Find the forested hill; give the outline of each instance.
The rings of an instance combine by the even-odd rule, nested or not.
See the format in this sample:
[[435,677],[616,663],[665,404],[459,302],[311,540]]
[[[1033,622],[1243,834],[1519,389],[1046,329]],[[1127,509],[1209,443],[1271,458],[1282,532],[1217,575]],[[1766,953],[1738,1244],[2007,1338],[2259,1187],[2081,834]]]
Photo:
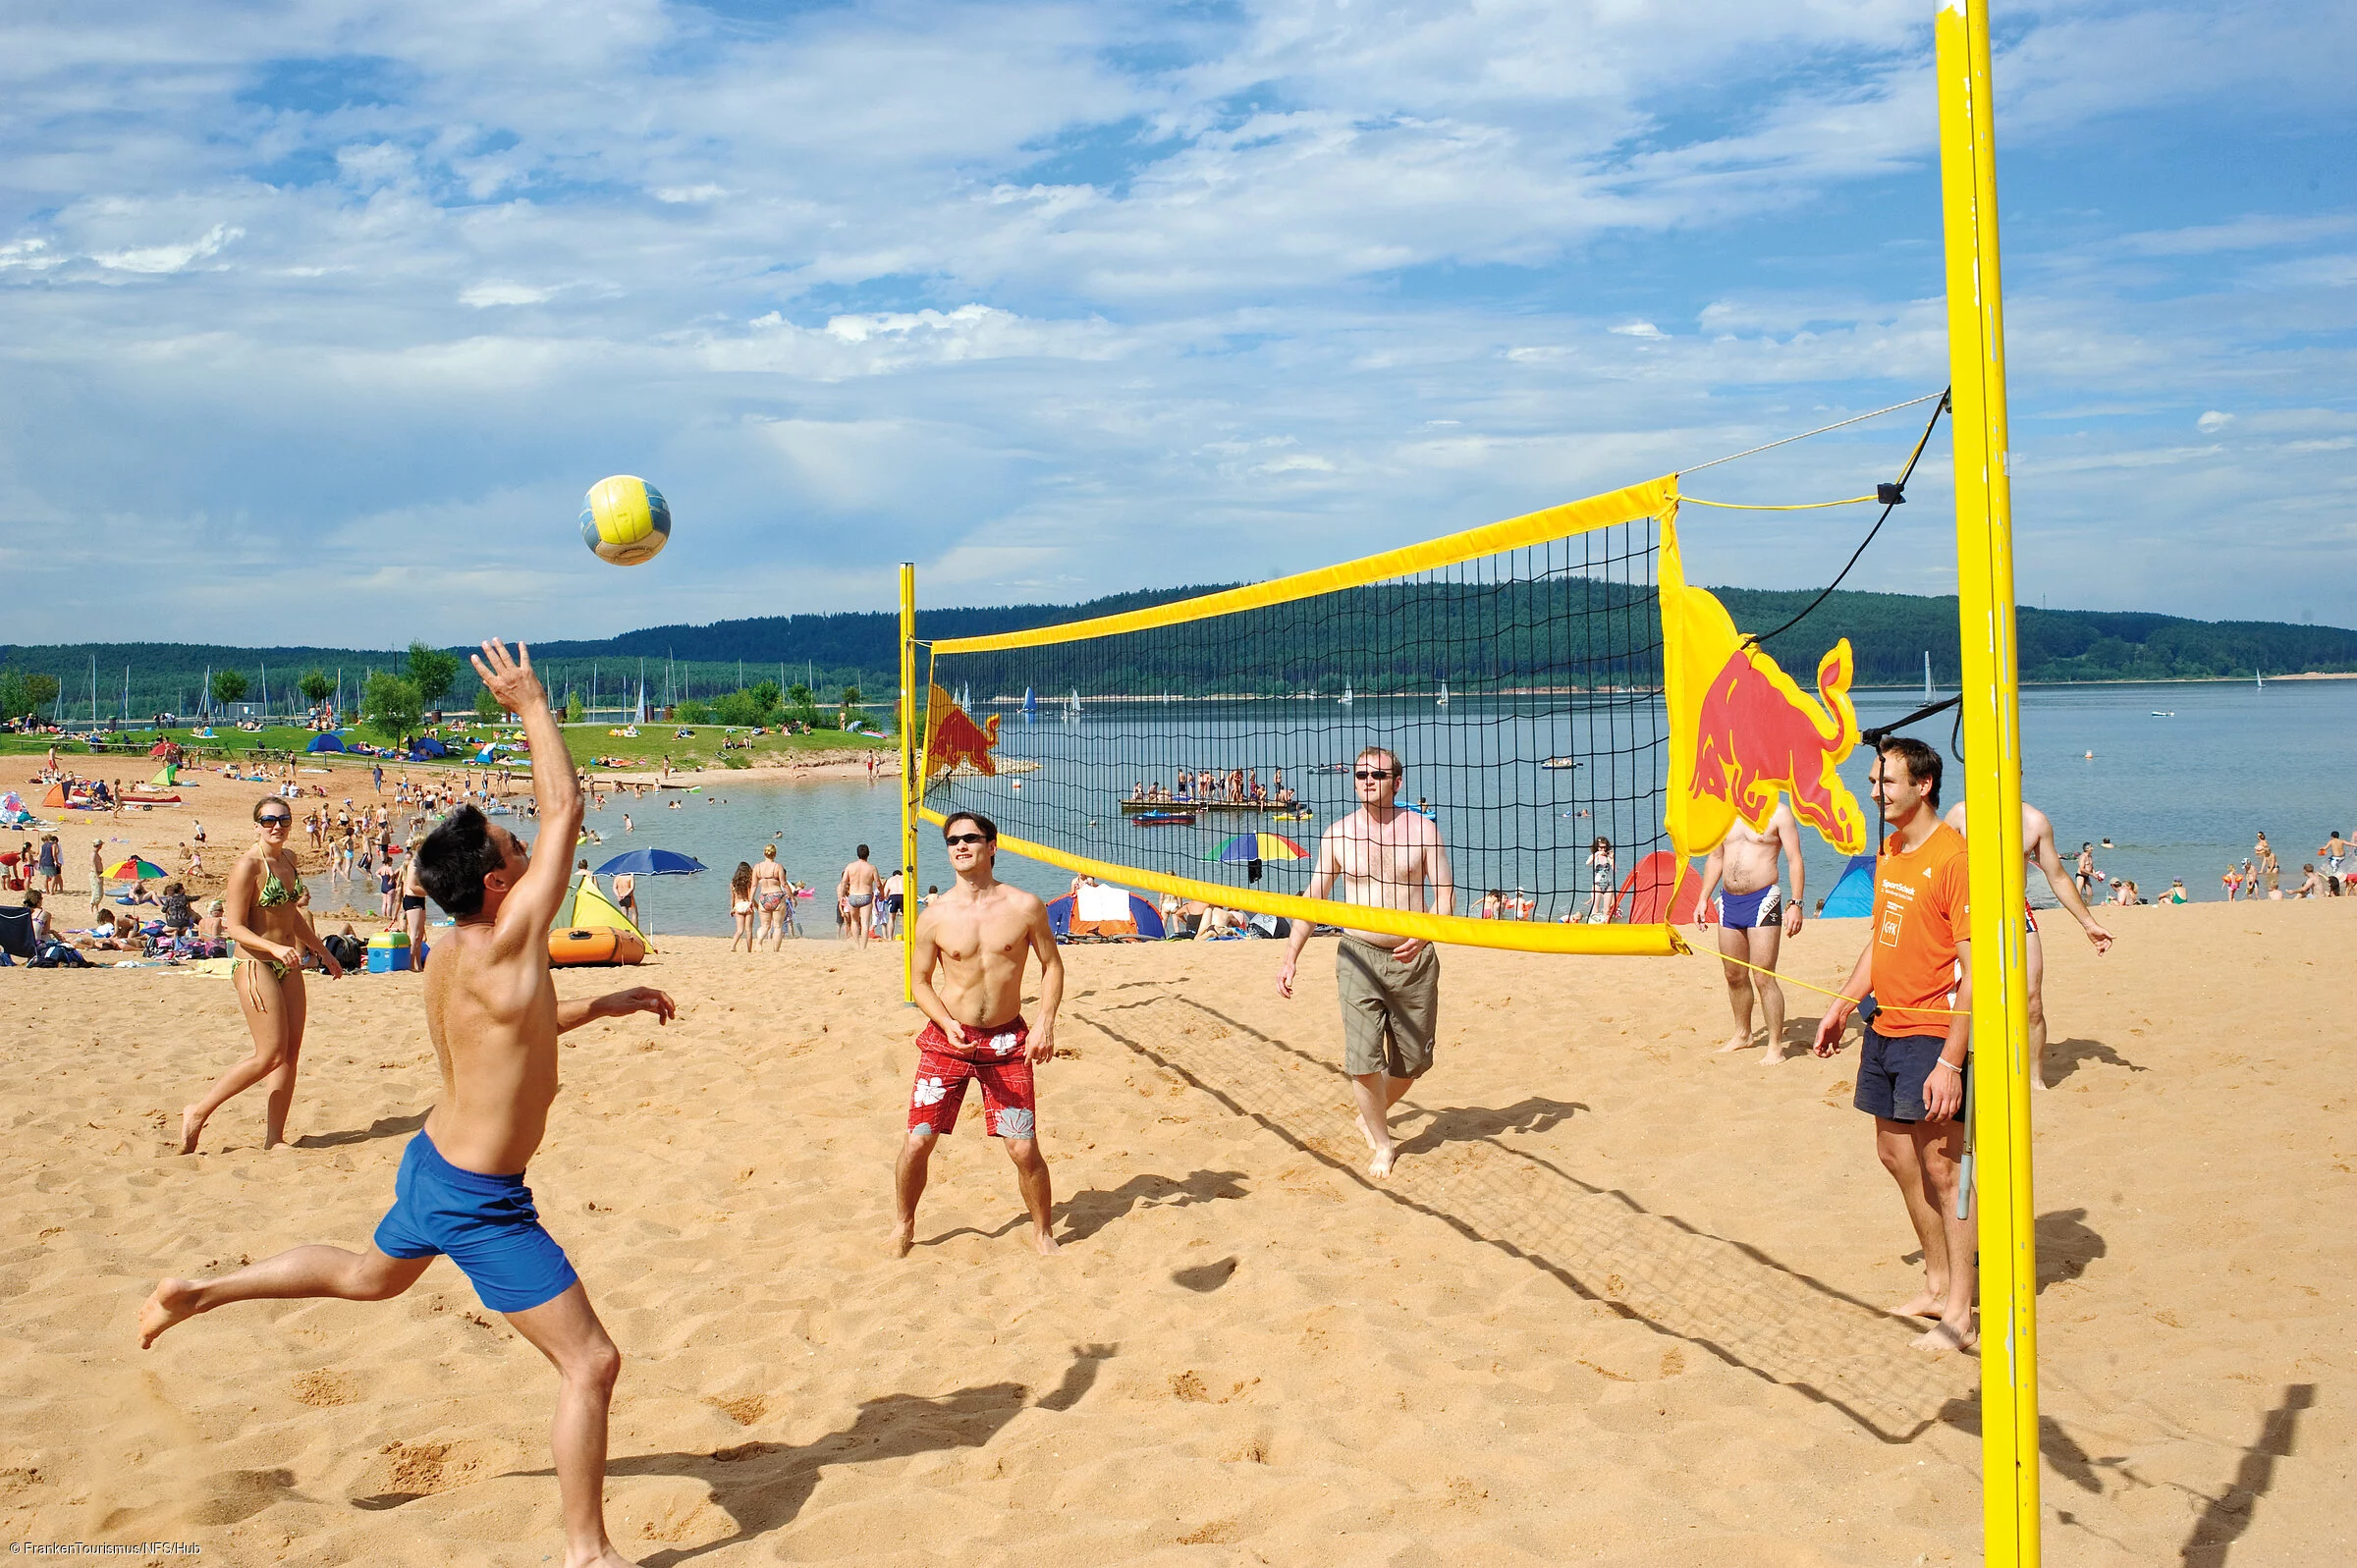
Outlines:
[[[862,612],[768,618],[651,627],[597,641],[552,641],[533,644],[534,657],[555,691],[596,689],[602,702],[618,702],[623,679],[635,683],[643,659],[649,699],[661,702],[667,667],[674,695],[717,695],[746,680],[807,681],[826,699],[853,683],[875,698],[897,688],[897,614]],[[2357,672],[2357,630],[2258,622],[2201,622],[2153,614],[2026,609],[2018,610],[2021,677],[2033,682],[2250,676],[2254,673]],[[350,698],[370,671],[400,667],[406,655],[395,650],[148,644],[0,645],[0,674],[49,675],[62,686],[67,717],[87,715],[94,658],[98,714],[121,712],[127,666],[130,676],[129,715],[193,711],[205,671],[238,670],[256,698],[267,676],[273,708],[284,712],[295,680],[312,669],[342,676]],[[1853,644],[1858,685],[1910,685],[1920,681],[1927,651],[1938,682],[1950,688],[1958,681],[1957,601],[1953,598],[1836,591],[1795,627],[1769,640],[1770,651],[1804,685],[1825,650],[1843,635]],[[922,611],[918,626],[927,639],[999,632],[1127,611],[1212,590],[1199,586],[1119,595],[1076,605],[1029,605]],[[1716,588],[1739,628],[1760,632],[1779,625],[1809,604],[1813,592]],[[474,677],[464,665],[448,702],[463,707],[473,701]],[[1422,668],[1430,652],[1400,648],[1398,660]],[[1315,664],[1316,650],[1304,648],[1295,662]]]

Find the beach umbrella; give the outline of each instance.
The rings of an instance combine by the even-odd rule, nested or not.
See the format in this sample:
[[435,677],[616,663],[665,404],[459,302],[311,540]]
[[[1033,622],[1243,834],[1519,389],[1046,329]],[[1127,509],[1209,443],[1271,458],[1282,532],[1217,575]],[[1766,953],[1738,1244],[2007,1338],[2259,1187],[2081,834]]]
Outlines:
[[106,880],[119,881],[138,881],[162,879],[171,875],[166,870],[135,854],[108,867],[101,873]]
[[639,876],[691,875],[707,870],[702,863],[685,854],[658,848],[643,848],[629,851],[615,857],[596,869],[595,874],[601,876],[624,874]]
[[159,740],[150,749],[147,755],[151,758],[156,758],[168,755],[172,744],[168,741]]
[[1281,835],[1264,832],[1235,834],[1202,858],[1226,864],[1240,864],[1258,861],[1293,860],[1308,858],[1307,852],[1296,842]]

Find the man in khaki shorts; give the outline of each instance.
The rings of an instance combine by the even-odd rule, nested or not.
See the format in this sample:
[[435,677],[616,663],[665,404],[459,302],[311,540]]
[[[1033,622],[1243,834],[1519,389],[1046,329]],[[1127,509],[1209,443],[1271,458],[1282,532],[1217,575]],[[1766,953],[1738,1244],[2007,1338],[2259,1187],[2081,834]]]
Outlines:
[[[1439,971],[1437,952],[1425,940],[1347,928],[1338,950],[1337,976],[1345,1036],[1344,1068],[1352,1083],[1360,1129],[1372,1152],[1370,1175],[1388,1176],[1396,1155],[1387,1123],[1390,1109],[1433,1063]],[[1352,768],[1358,809],[1324,831],[1306,896],[1328,898],[1339,875],[1344,902],[1371,908],[1453,914],[1453,877],[1436,822],[1397,804],[1404,773],[1395,752],[1373,745],[1360,752]],[[1313,927],[1296,919],[1276,983],[1281,996],[1290,1000],[1298,960]]]

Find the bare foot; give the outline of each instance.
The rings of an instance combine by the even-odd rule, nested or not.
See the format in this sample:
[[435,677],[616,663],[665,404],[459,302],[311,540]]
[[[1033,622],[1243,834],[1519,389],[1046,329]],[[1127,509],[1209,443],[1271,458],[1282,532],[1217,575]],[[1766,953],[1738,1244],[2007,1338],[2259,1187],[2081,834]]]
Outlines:
[[195,1107],[184,1107],[182,1131],[183,1139],[181,1154],[188,1155],[195,1153],[204,1124],[203,1119],[197,1116]]
[[1903,1318],[1938,1319],[1944,1314],[1945,1294],[1936,1294],[1927,1288],[1906,1303],[1889,1310],[1891,1315]]
[[893,1257],[898,1258],[904,1258],[913,1247],[913,1221],[896,1225],[893,1238]]
[[160,1282],[151,1296],[142,1306],[139,1316],[140,1349],[148,1348],[164,1331],[197,1313],[195,1300],[200,1287],[198,1282],[185,1279],[169,1278]]
[[1060,1253],[1062,1249],[1049,1230],[1035,1227],[1033,1235],[1033,1243],[1037,1251],[1043,1255],[1055,1255]]
[[1718,1049],[1722,1053],[1729,1053],[1746,1049],[1753,1043],[1750,1031],[1746,1030],[1733,1035]]
[[1377,1179],[1387,1178],[1393,1167],[1397,1151],[1392,1146],[1383,1146],[1375,1149],[1368,1167],[1370,1175]]
[[1371,1152],[1378,1150],[1379,1145],[1361,1110],[1354,1115],[1354,1123]]
[[623,1556],[609,1543],[594,1551],[576,1554],[569,1551],[566,1561],[566,1568],[639,1568],[632,1560]]
[[1961,1329],[1944,1320],[1934,1324],[1932,1327],[1912,1342],[1914,1348],[1933,1353],[1965,1352],[1976,1349],[1978,1340],[1977,1331],[1969,1328]]
[[1772,1046],[1761,1059],[1760,1064],[1764,1066],[1772,1066],[1781,1064],[1799,1052],[1786,1052],[1780,1046]]

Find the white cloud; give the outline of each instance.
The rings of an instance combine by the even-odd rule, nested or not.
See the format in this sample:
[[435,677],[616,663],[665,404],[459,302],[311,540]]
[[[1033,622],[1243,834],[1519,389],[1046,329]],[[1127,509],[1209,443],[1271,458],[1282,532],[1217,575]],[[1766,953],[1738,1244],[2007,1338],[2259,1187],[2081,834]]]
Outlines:
[[1664,340],[1668,337],[1651,321],[1640,320],[1613,327],[1609,331],[1617,335],[1655,341]]
[[477,308],[542,303],[555,296],[557,290],[503,281],[487,281],[462,290],[459,297],[463,303]]
[[244,229],[217,224],[203,236],[192,242],[130,247],[118,250],[93,252],[91,259],[101,266],[113,270],[142,274],[167,274],[182,271],[195,262],[216,255],[229,243],[243,237]]
[[2217,434],[2235,424],[2235,416],[2231,413],[2216,410],[2209,410],[2200,415],[2196,422],[2197,427],[2203,434]]

